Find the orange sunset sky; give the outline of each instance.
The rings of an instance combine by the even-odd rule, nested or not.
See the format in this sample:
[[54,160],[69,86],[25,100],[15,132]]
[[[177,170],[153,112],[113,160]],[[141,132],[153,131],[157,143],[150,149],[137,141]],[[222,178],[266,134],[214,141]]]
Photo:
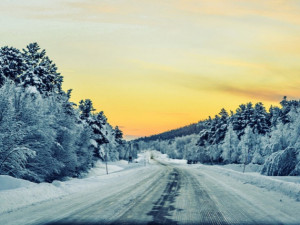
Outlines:
[[29,42],[38,42],[56,64],[64,78],[64,89],[73,89],[72,100],[77,103],[82,99],[91,98],[97,111],[103,110],[112,126],[119,125],[128,139],[139,136],[150,135],[189,124],[217,114],[223,106],[226,110],[234,110],[239,104],[249,102],[263,102],[266,106],[275,105],[286,95],[291,99],[300,98],[300,0],[140,0],[0,0],[0,40],[1,46],[7,45],[23,49]]

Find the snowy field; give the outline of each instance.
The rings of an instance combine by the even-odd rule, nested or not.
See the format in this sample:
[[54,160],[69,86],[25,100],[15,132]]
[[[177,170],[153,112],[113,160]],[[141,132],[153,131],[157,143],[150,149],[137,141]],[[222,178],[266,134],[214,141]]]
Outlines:
[[[127,161],[110,162],[108,165],[109,175],[106,174],[106,168],[104,163],[98,162],[95,168],[91,169],[82,179],[69,179],[63,182],[59,181],[55,181],[51,183],[43,183],[37,184],[7,176],[0,176],[0,218],[2,213],[12,212],[30,205],[37,205],[40,203],[66,197],[74,194],[91,192],[94,190],[103,190],[101,194],[104,197],[110,195],[114,189],[117,194],[119,184],[128,182],[128,178],[137,180],[135,182],[151,177],[161,170],[157,163],[159,162],[175,166],[198,176],[205,174],[212,182],[225,187],[232,192],[247,199],[247,201],[254,203],[256,197],[246,196],[245,193],[255,194],[264,189],[268,195],[268,200],[262,204],[270,205],[277,209],[281,207],[286,208],[289,206],[300,209],[300,181],[299,177],[269,177],[261,175],[257,172],[260,169],[254,165],[249,165],[243,174],[241,165],[212,166],[199,164],[187,165],[185,160],[177,160],[171,159],[157,151],[147,151],[140,154],[138,159],[129,165]],[[140,193],[147,192],[141,188]],[[278,212],[274,209],[274,216]],[[234,184],[234,188],[229,185]],[[129,186],[126,183],[125,187]]]

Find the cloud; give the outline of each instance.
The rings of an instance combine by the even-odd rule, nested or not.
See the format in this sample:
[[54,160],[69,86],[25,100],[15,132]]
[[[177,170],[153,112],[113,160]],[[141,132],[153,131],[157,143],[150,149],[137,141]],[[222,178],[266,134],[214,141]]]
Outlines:
[[239,59],[235,59],[223,58],[222,59],[218,59],[217,58],[216,63],[223,65],[225,65],[235,67],[242,67],[258,69],[264,69],[268,67],[265,63],[257,62],[251,62]]
[[206,16],[233,18],[242,19],[240,18],[253,17],[265,18],[300,25],[300,13],[299,15],[300,6],[299,2],[294,0],[275,0],[271,1],[267,0],[254,0],[250,1],[240,0],[230,0],[226,1],[220,0],[188,0],[162,1],[156,0],[152,1],[142,0],[136,1],[130,0],[124,1],[116,0],[112,1],[104,0],[47,0],[42,1],[28,0],[17,0],[15,1],[4,1],[4,3],[0,3],[0,12],[33,18],[40,19],[53,19],[60,20],[106,22],[118,22],[140,24],[144,24],[160,26],[167,20],[170,27],[173,24],[182,24],[182,21],[187,20],[192,21],[195,17],[202,18]]
[[279,102],[285,94],[280,91],[274,90],[270,90],[266,88],[261,87],[255,88],[247,87],[249,88],[236,87],[228,85],[221,85],[223,86],[219,86],[218,89],[220,92],[224,92],[235,96],[244,96],[250,99],[264,100],[274,102]]
[[65,11],[65,9],[60,5],[61,1],[56,0],[46,1],[48,0],[43,1],[27,0],[25,1],[18,0],[14,1],[4,1],[5,3],[0,2],[0,10],[1,14],[16,15],[20,16],[21,17],[25,15],[29,16],[30,15],[36,15],[40,14],[43,15],[59,13]]
[[249,1],[241,0],[233,0],[229,1],[217,0],[210,0],[204,1],[192,0],[188,1],[184,0],[179,0],[176,5],[178,10],[188,13],[194,13],[200,15],[220,16],[224,17],[235,18],[242,18],[254,16],[262,17],[293,24],[300,24],[300,16],[299,12],[300,6],[298,1],[292,0],[276,0],[272,1],[264,0],[253,0]]
[[[102,13],[107,14],[127,14],[131,12],[132,12],[129,7],[124,7],[124,4],[120,3],[113,3],[110,1],[96,1],[87,0],[83,1],[68,1],[64,3],[66,7],[80,10],[81,11],[85,14],[98,14]],[[121,10],[121,9],[123,5],[123,10]]]
[[61,21],[76,22],[89,22],[119,24],[126,24],[145,25],[141,16],[143,14],[141,4],[137,4],[133,1],[119,1],[79,0],[46,0],[42,2],[44,4],[35,4],[30,2],[26,4],[19,0],[19,4],[11,4],[4,7],[2,11],[5,12],[9,12],[13,11],[15,16],[33,19]]
[[300,89],[298,85],[292,85],[289,83],[271,83],[272,81],[267,82],[263,83],[259,83],[258,81],[250,82],[245,79],[241,76],[239,80],[232,81],[225,78],[219,79],[202,75],[183,75],[177,75],[175,79],[169,80],[177,85],[179,85],[195,91],[206,93],[218,93],[221,95],[226,94],[224,95],[241,96],[245,97],[250,100],[255,99],[261,101],[266,101],[277,102],[281,100],[283,96],[287,95],[291,98],[296,99],[300,97],[299,93]]
[[109,1],[77,0],[48,0],[40,1],[28,0],[24,1],[19,0],[10,2],[4,4],[0,3],[0,13],[6,14],[24,18],[51,20],[80,21],[85,22],[83,21],[112,22],[118,20],[119,16],[126,15],[130,14],[132,11],[130,5],[122,3],[110,3],[113,1]]
[[[300,98],[299,89],[300,84],[299,77],[300,68],[293,64],[291,65],[287,65],[283,62],[272,61],[272,56],[269,61],[267,60],[262,60],[258,59],[254,60],[245,60],[236,58],[224,57],[211,57],[205,64],[209,67],[214,69],[217,71],[209,70],[204,70],[200,73],[188,71],[185,72],[183,68],[177,67],[177,65],[167,65],[162,62],[160,63],[149,62],[140,60],[129,60],[137,67],[141,67],[147,71],[157,83],[164,83],[167,85],[173,85],[184,87],[196,91],[204,93],[217,93],[235,96],[242,96],[250,99],[254,99],[277,102],[285,95],[286,95],[292,98]],[[184,91],[179,89],[177,90]]]

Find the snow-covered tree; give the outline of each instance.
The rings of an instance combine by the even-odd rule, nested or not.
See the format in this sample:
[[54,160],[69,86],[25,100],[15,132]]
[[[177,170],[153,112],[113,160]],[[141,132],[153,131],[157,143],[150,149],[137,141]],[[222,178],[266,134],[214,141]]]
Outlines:
[[46,95],[53,92],[60,93],[63,80],[63,77],[57,72],[57,68],[55,64],[50,60],[48,56],[46,56],[46,51],[41,49],[37,43],[30,43],[23,51],[23,57],[26,65],[26,69],[20,76],[20,85],[24,87],[32,86],[36,87],[39,92]]
[[19,120],[15,106],[15,99],[16,95],[15,90],[15,86],[8,80],[0,89],[0,172],[3,174],[14,175],[12,176],[20,177],[23,173],[22,169],[27,161],[28,158],[34,156],[34,151],[28,148],[22,142],[28,131],[24,127],[24,122]]
[[122,138],[123,140],[123,133],[119,128],[117,125],[114,130],[115,135],[115,139],[117,143],[122,144],[123,142]]
[[31,43],[22,51],[9,47],[0,48],[0,174],[6,174],[37,182],[50,181],[67,176],[79,176],[81,172],[87,171],[96,159],[95,154],[103,158],[103,151],[108,152],[108,158],[112,160],[119,160],[119,151],[124,150],[120,146],[127,145],[122,139],[122,133],[120,129],[113,129],[103,112],[95,113],[91,100],[82,101],[77,109],[75,104],[70,101],[71,90],[64,92],[61,88],[63,78],[57,71],[57,67],[48,57],[45,50],[41,50],[37,43]]
[[79,103],[79,109],[81,113],[80,119],[81,118],[83,120],[88,120],[92,115],[93,111],[95,111],[95,109],[94,109],[92,101],[89,99],[84,99],[86,100],[81,100]]
[[0,49],[0,87],[3,85],[6,79],[16,82],[18,82],[19,77],[24,71],[26,69],[26,65],[23,59],[22,53],[17,49],[12,47],[5,46]]
[[267,113],[265,108],[261,102],[255,104],[254,111],[254,113],[251,118],[252,121],[253,131],[260,134],[265,134],[269,132],[270,126],[270,122],[269,122]]
[[32,150],[25,147],[16,147],[7,152],[2,152],[1,150],[0,165],[0,173],[2,174],[6,174],[11,175],[15,177],[21,177],[28,172],[26,170],[26,165],[29,158],[33,158],[36,156],[36,152]]
[[236,163],[238,162],[238,158],[240,154],[238,148],[238,146],[239,140],[237,135],[233,129],[233,128],[232,124],[230,124],[227,129],[226,135],[225,136],[224,141],[221,147],[222,147],[223,151],[221,155],[221,158],[222,156],[224,162],[229,163]]

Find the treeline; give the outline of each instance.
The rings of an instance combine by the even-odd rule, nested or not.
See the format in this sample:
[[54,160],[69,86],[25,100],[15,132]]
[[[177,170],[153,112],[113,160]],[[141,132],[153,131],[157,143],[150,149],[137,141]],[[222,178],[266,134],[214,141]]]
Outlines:
[[300,101],[292,100],[288,100],[285,96],[280,103],[280,107],[270,107],[268,113],[262,103],[258,103],[254,105],[250,103],[240,105],[235,112],[228,113],[225,109],[222,109],[219,114],[214,117],[201,122],[201,131],[197,134],[195,134],[163,140],[146,141],[142,140],[137,141],[136,145],[143,149],[148,148],[153,148],[167,154],[172,158],[186,159],[190,162],[197,162],[215,164],[227,164],[234,163],[246,165],[250,163],[261,165],[261,173],[268,175],[300,175]]
[[81,100],[78,105],[70,101],[71,89],[66,92],[62,90],[63,76],[57,71],[57,67],[48,57],[45,50],[40,49],[38,43],[32,43],[22,50],[11,47],[1,47],[0,52],[0,174],[13,176],[36,182],[46,181],[50,182],[56,179],[61,179],[67,176],[77,177],[92,167],[97,160],[116,160],[128,158],[129,154],[135,158],[136,152],[130,152],[129,144],[122,139],[122,131],[117,127],[113,128],[108,122],[103,112],[96,112],[90,99]]
[[137,142],[142,141],[146,142],[158,140],[165,140],[174,139],[174,138],[188,135],[197,134],[203,129],[204,129],[203,123],[201,121],[198,123],[191,124],[177,129],[174,129],[160,134],[154,135],[147,137],[143,137],[136,140]]

